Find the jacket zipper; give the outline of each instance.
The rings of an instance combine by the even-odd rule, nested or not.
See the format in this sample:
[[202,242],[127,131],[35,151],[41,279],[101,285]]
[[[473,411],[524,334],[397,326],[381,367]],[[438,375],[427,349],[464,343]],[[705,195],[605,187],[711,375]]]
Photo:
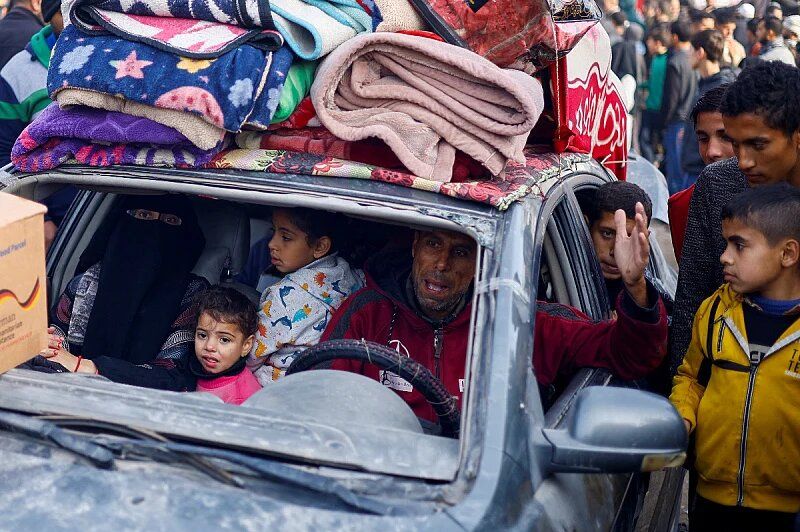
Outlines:
[[442,328],[436,328],[434,331],[434,363],[435,375],[437,379],[441,380],[441,358],[443,339],[443,332]]
[[759,365],[751,366],[750,371],[745,406],[742,430],[742,437],[740,445],[740,460],[737,481],[738,495],[737,502],[737,506],[742,506],[744,494],[744,477],[746,462],[747,443],[749,426],[749,417],[752,401],[755,378]]

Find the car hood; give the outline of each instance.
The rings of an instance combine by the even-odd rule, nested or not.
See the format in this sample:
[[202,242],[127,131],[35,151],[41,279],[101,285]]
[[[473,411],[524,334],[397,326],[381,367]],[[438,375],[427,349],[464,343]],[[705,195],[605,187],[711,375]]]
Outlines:
[[[71,374],[48,374],[16,369],[0,376],[0,408],[21,412],[72,416],[125,425],[207,445],[278,457],[285,457],[317,464],[339,466],[368,472],[431,480],[448,481],[454,478],[458,470],[459,441],[386,426],[362,425],[352,421],[326,424],[316,421],[326,417],[307,418],[286,409],[273,410],[225,404],[205,394],[168,392],[118,384],[102,378]],[[365,380],[364,385],[380,385],[359,375],[347,375]]]
[[317,494],[288,489],[284,486],[274,486],[264,494],[174,475],[167,476],[158,471],[141,468],[130,471],[103,471],[84,465],[2,450],[0,464],[0,478],[5,479],[0,485],[0,529],[12,530],[269,530],[290,528],[294,530],[381,529],[410,529],[429,528],[435,521],[437,530],[456,529],[455,524],[444,511],[399,517],[376,516],[350,512],[343,508],[320,502]]

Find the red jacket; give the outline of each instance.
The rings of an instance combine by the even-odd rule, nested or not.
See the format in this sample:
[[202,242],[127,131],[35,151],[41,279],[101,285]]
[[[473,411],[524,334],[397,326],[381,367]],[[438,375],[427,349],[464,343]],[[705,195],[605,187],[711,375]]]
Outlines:
[[[618,320],[593,321],[580,311],[567,306],[539,301],[535,324],[533,363],[538,383],[542,386],[550,385],[560,376],[568,376],[581,367],[606,367],[624,380],[641,378],[658,366],[666,352],[667,324],[665,309],[655,289],[650,287],[649,296],[655,303],[652,309],[639,309],[626,294],[621,294],[617,302]],[[461,402],[463,391],[471,305],[466,305],[451,321],[439,327],[420,317],[408,304],[404,284],[411,266],[397,269],[381,259],[371,264],[383,263],[380,271],[367,271],[367,286],[347,299],[333,316],[321,339],[362,339],[388,345],[420,362],[440,378],[447,390]],[[340,360],[333,363],[333,368],[363,374],[381,382],[395,390],[411,407],[418,417],[433,421],[437,419],[431,407],[416,389],[409,390],[408,383],[391,374],[381,376],[376,366],[354,361]],[[638,320],[631,314],[637,314],[646,321]]]
[[690,203],[695,187],[693,184],[691,187],[676,193],[669,197],[668,202],[668,215],[670,226],[671,236],[676,259],[680,262],[688,219],[688,214]]

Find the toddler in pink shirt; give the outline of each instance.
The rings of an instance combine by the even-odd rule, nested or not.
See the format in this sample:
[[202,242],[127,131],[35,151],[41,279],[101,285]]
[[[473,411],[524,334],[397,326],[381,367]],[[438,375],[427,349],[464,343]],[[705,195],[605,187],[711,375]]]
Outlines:
[[232,288],[214,286],[199,296],[197,303],[197,312],[198,318],[195,331],[195,358],[190,359],[189,368],[197,379],[196,391],[211,393],[221,398],[224,402],[239,405],[262,387],[246,365],[246,359],[253,345],[258,322],[255,308],[247,298]]

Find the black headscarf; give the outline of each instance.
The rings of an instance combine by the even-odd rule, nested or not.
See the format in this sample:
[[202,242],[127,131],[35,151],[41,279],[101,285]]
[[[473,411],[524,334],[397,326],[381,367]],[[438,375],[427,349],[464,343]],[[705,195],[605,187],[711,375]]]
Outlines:
[[[86,357],[108,356],[139,364],[153,359],[158,353],[180,311],[180,305],[187,288],[191,271],[204,247],[205,241],[190,202],[183,196],[164,195],[160,196],[129,196],[117,203],[116,208],[94,235],[79,261],[79,271],[83,271],[97,262],[101,263],[97,294],[89,318],[81,354]],[[137,219],[126,213],[133,209],[144,209],[179,216],[183,222],[178,226],[169,225],[161,221]]]

